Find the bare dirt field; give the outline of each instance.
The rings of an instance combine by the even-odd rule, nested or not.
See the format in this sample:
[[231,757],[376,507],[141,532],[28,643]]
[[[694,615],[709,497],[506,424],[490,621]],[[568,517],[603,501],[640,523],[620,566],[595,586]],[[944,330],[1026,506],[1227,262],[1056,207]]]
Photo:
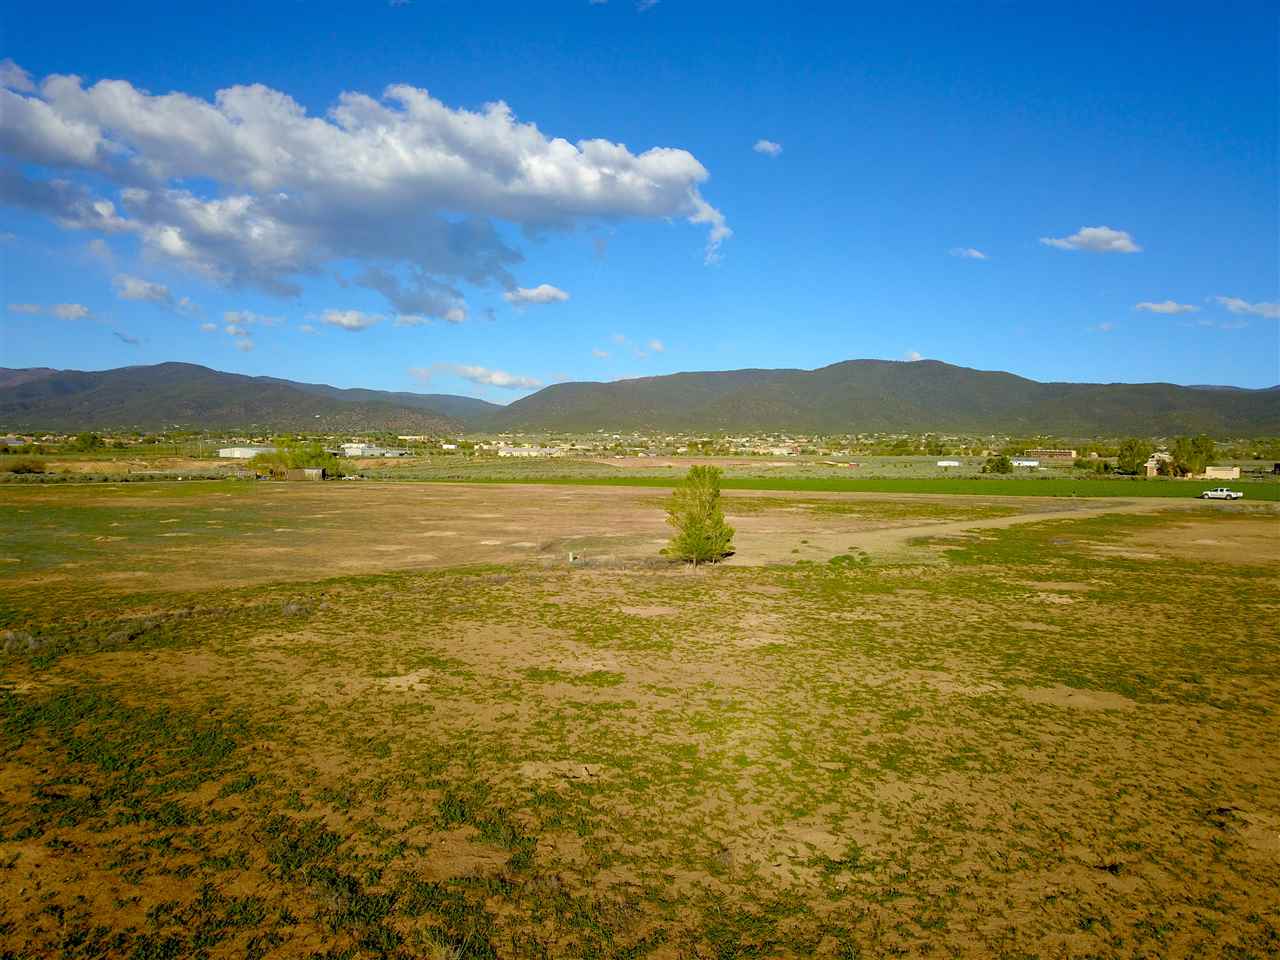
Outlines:
[[[124,591],[244,584],[384,571],[525,560],[560,561],[571,551],[590,562],[655,559],[669,535],[660,491],[592,486],[335,482],[324,483],[219,482],[13,487],[0,492],[0,512],[9,516],[11,534],[0,547],[0,587]],[[726,493],[724,509],[737,531],[732,565],[821,560],[856,549],[878,556],[905,552],[914,538],[1004,527],[1024,521],[1170,510],[1213,510],[1214,504],[1151,498],[1065,501],[1059,498],[743,492]]]
[[1280,951],[1280,634],[1280,516],[1275,505],[753,493],[725,497],[737,551],[728,563],[691,572],[657,557],[667,532],[657,491],[607,487],[224,483],[6,489],[1,492],[0,628],[0,957],[1045,957],[1269,957]]

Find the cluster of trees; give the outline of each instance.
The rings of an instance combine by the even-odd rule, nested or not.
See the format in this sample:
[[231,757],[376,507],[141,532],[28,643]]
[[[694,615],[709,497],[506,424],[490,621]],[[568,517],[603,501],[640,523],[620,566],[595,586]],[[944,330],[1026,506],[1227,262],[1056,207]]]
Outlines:
[[[1180,477],[1201,473],[1218,457],[1216,443],[1206,435],[1202,434],[1194,437],[1177,437],[1167,451],[1169,457],[1158,460],[1158,472],[1163,476]],[[1141,472],[1155,451],[1150,442],[1137,438],[1129,438],[1122,442],[1118,450],[1117,470],[1122,473],[1135,474]]]
[[1004,454],[998,454],[987,459],[982,468],[982,473],[1003,474],[1011,474],[1014,468],[1010,457]]
[[673,491],[667,505],[667,522],[676,530],[664,554],[692,563],[696,567],[699,563],[716,562],[731,553],[734,528],[726,523],[720,504],[720,483],[722,475],[718,468],[707,466],[693,466],[679,486]]
[[274,474],[288,469],[309,468],[323,468],[330,476],[342,476],[341,461],[333,454],[328,452],[321,443],[313,441],[301,441],[289,438],[278,438],[272,441],[277,448],[276,452],[258,454],[249,462],[254,466]]

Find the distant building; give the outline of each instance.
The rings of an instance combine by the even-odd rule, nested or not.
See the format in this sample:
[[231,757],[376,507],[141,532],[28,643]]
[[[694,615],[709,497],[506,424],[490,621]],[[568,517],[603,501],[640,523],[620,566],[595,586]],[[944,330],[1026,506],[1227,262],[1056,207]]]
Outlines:
[[1199,479],[1209,479],[1238,480],[1240,477],[1240,468],[1237,466],[1230,467],[1218,466],[1206,466],[1204,473],[1199,476]]
[[1011,458],[1011,464],[1015,467],[1039,467],[1041,462],[1037,459],[1023,458]]
[[1145,476],[1149,478],[1157,476],[1160,471],[1160,464],[1172,461],[1172,457],[1167,451],[1157,451],[1151,455],[1144,465],[1144,470]]
[[537,457],[552,456],[556,454],[556,451],[538,446],[503,446],[498,448],[498,457]]
[[251,459],[260,454],[269,454],[277,452],[277,448],[273,446],[235,446],[218,449],[218,457],[229,459]]
[[962,466],[959,460],[938,460],[936,466],[942,468],[952,468]]
[[290,468],[285,471],[285,478],[290,481],[319,481],[327,478],[327,471],[323,468]]
[[1025,452],[1026,457],[1041,460],[1064,461],[1074,461],[1077,457],[1077,452],[1073,449],[1032,449]]
[[350,442],[341,444],[339,448],[339,455],[350,458],[363,457],[367,458],[382,457],[402,457],[408,455],[408,451],[403,449],[384,448],[374,444]]

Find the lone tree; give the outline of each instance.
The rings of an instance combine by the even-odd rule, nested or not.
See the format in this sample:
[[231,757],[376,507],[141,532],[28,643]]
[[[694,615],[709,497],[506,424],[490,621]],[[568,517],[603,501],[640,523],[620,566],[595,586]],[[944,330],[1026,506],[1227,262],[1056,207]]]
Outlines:
[[731,552],[734,529],[726,523],[719,503],[721,471],[717,468],[708,466],[694,466],[672,494],[667,506],[667,521],[676,531],[664,553],[694,563],[716,562]]

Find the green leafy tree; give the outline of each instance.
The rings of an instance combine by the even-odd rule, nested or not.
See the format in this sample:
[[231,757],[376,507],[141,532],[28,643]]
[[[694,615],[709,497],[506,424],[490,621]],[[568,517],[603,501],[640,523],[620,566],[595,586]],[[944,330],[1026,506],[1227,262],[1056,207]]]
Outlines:
[[70,450],[81,452],[87,452],[105,447],[104,439],[99,435],[95,433],[84,432],[75,436],[68,446]]
[[1180,437],[1175,440],[1170,452],[1172,456],[1170,474],[1174,476],[1203,473],[1206,466],[1214,460],[1216,455],[1216,446],[1211,438],[1203,434],[1192,438]]
[[721,472],[718,468],[706,466],[694,466],[672,494],[667,505],[667,522],[676,530],[665,553],[694,564],[717,561],[731,552],[734,529],[726,523],[719,503]]
[[1139,472],[1152,454],[1153,449],[1149,443],[1137,438],[1128,438],[1121,443],[1118,453],[1117,470],[1122,473],[1134,474]]
[[1008,456],[1002,454],[995,456],[989,457],[986,461],[982,469],[982,473],[1009,474],[1013,472],[1013,466],[1012,462]]

